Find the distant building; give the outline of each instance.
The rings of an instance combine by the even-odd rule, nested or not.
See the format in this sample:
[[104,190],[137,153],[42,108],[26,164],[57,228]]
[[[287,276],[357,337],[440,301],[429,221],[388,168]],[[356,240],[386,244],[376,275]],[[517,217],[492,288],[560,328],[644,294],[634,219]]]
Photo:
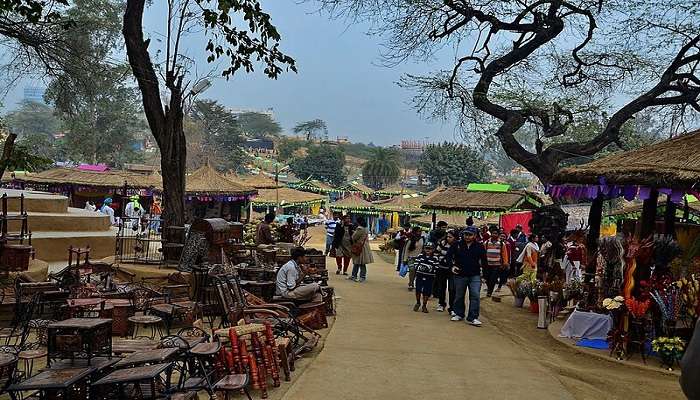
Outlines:
[[336,141],[337,144],[349,144],[350,142],[348,137],[346,136],[337,136]]
[[405,156],[406,160],[410,162],[417,162],[420,158],[423,153],[426,146],[425,142],[417,140],[402,140],[400,145],[400,149],[401,153]]
[[273,153],[275,148],[274,143],[271,139],[248,139],[242,144],[245,148],[252,152],[261,153]]
[[23,101],[28,102],[33,102],[45,104],[44,97],[46,90],[46,88],[34,86],[25,86],[23,90]]

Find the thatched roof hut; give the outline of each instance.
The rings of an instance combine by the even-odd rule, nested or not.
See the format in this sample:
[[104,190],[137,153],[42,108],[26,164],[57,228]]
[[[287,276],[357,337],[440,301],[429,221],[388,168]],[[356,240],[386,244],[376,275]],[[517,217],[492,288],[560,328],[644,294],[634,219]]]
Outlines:
[[329,208],[334,211],[340,211],[345,210],[353,213],[366,214],[377,214],[377,211],[374,209],[375,205],[359,196],[355,195],[351,195],[337,201],[329,204]]
[[274,179],[262,173],[249,175],[242,175],[229,173],[224,176],[230,180],[242,184],[246,186],[251,187],[258,189],[271,189],[283,186],[283,185],[276,183]]
[[411,195],[419,193],[414,190],[409,188],[405,188],[398,184],[396,184],[391,186],[381,189],[374,191],[374,194],[378,196],[389,196],[389,197],[393,196],[406,194],[407,195]]
[[275,206],[278,204],[278,198],[279,200],[279,205],[283,207],[302,206],[309,206],[322,203],[328,198],[324,195],[300,191],[295,189],[282,187],[277,189],[260,189],[257,196],[252,201],[253,205],[258,207]]
[[416,194],[412,195],[403,195],[395,196],[387,200],[374,201],[375,209],[381,212],[395,212],[401,214],[419,215],[427,212],[421,208],[421,206],[425,198]]
[[535,194],[523,191],[494,192],[486,191],[474,191],[461,187],[447,187],[434,192],[428,196],[423,203],[423,208],[429,210],[440,210],[454,212],[485,211],[493,211],[502,212],[520,209],[532,209],[542,205],[543,201],[536,196]]
[[[462,214],[445,214],[437,213],[435,221],[446,221],[449,229],[461,229],[466,227],[466,216]],[[489,225],[499,225],[499,215],[493,215],[483,219],[475,217],[473,219],[476,226]],[[432,214],[428,214],[426,215],[418,216],[411,219],[410,221],[421,226],[428,227],[432,226]]]
[[51,186],[71,186],[88,187],[104,189],[117,189],[122,188],[126,185],[129,188],[162,190],[162,179],[160,175],[156,173],[152,174],[143,174],[120,170],[106,170],[102,172],[96,171],[83,170],[76,168],[56,168],[36,173],[27,173],[15,176],[15,181],[33,184]]
[[290,183],[287,185],[291,188],[307,192],[327,194],[333,192],[337,192],[338,190],[327,184],[321,181],[313,179],[308,179]]
[[691,188],[700,181],[700,129],[681,136],[634,150],[611,155],[586,164],[562,169],[554,175],[553,182],[563,184],[598,184],[603,177],[606,184],[623,185],[639,185],[660,188],[683,189]]
[[185,190],[188,196],[248,196],[256,194],[257,190],[253,188],[233,181],[227,178],[222,174],[217,171],[210,165],[206,164],[186,176]]
[[345,192],[365,194],[370,194],[374,192],[374,190],[360,182],[354,181],[346,184],[339,188],[338,191]]

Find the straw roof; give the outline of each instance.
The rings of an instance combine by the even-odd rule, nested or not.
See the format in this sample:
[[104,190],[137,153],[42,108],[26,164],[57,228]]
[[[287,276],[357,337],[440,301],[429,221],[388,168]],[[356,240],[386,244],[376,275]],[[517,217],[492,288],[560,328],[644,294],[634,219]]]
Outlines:
[[374,209],[374,204],[360,197],[361,196],[351,195],[330,204],[329,205],[330,210],[362,210],[366,211]]
[[229,180],[251,187],[258,189],[272,189],[277,187],[281,187],[282,185],[275,183],[274,179],[268,176],[261,173],[257,174],[247,175],[240,175],[232,173],[229,173],[225,175]]
[[[614,217],[615,219],[622,218],[627,218],[634,219],[640,217],[643,209],[643,204],[639,202],[630,202],[630,203],[619,209],[610,212],[606,214],[606,217]],[[688,203],[689,214],[700,217],[700,201]],[[665,200],[659,202],[656,208],[657,212],[657,215],[664,215],[666,207],[666,203]],[[676,214],[682,214],[684,210],[684,205],[677,203]]]
[[15,180],[29,183],[53,185],[74,185],[107,188],[120,188],[126,185],[132,188],[149,188],[162,189],[162,179],[160,175],[156,173],[152,174],[143,174],[120,170],[109,170],[102,172],[88,171],[70,168],[56,168],[36,173],[26,173],[22,176],[16,176]]
[[700,129],[688,134],[637,149],[608,156],[583,165],[561,169],[553,176],[553,183],[567,183],[598,184],[601,177],[605,178],[606,183],[621,185],[642,185],[661,188],[671,188],[684,189],[693,187],[700,179]]
[[187,175],[186,180],[185,190],[187,194],[209,194],[232,195],[237,195],[256,194],[256,189],[233,181],[227,178],[223,175],[215,170],[211,165],[207,164]]
[[279,194],[279,202],[281,206],[300,206],[309,205],[322,202],[326,200],[326,196],[324,195],[300,191],[290,188],[283,187],[276,189],[260,189],[257,196],[252,201],[253,205],[276,205],[278,196]]
[[374,190],[365,185],[360,182],[350,182],[343,186],[339,189],[341,191],[361,193],[365,194],[369,194],[374,192]]
[[414,190],[409,188],[405,188],[398,184],[396,184],[391,186],[381,189],[375,191],[374,193],[380,195],[390,195],[409,194],[409,195],[418,193]]
[[[448,228],[457,228],[457,229],[466,227],[466,222],[467,214],[443,214],[437,213],[435,222],[444,221],[448,223]],[[500,216],[496,215],[482,219],[472,216],[473,219],[476,226],[487,225],[498,225],[500,222]],[[415,223],[422,226],[430,226],[432,223],[432,213],[412,218],[411,222]]]
[[312,179],[307,179],[296,182],[292,182],[288,184],[291,188],[317,193],[327,193],[332,192],[338,190],[323,182],[318,180]]
[[413,195],[399,195],[387,200],[382,200],[374,202],[375,208],[379,211],[404,213],[409,214],[424,214],[426,211],[421,208],[421,206],[425,198],[423,196]]
[[523,208],[533,208],[542,204],[542,200],[533,194],[523,191],[496,192],[470,191],[462,187],[448,187],[440,190],[429,195],[423,203],[423,208],[437,210],[462,211],[506,211]]

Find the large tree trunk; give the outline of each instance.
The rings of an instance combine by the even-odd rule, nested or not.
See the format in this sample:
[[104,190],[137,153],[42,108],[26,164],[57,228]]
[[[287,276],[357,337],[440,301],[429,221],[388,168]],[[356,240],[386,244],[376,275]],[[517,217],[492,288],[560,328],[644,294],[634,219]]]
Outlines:
[[142,95],[144,110],[149,126],[161,152],[161,163],[163,182],[163,226],[184,226],[186,153],[186,142],[183,129],[183,119],[181,81],[175,82],[171,79],[166,84],[171,93],[169,107],[164,109],[160,95],[159,82],[148,52],[149,41],[144,39],[142,27],[145,0],[128,0],[124,16],[123,30],[129,63]]

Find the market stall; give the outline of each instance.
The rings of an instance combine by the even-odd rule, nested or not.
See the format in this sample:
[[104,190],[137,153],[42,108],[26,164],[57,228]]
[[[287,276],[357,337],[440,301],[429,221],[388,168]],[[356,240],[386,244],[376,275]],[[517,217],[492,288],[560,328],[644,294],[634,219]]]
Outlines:
[[392,228],[396,228],[411,220],[412,217],[423,215],[427,212],[420,207],[426,197],[415,194],[413,195],[399,195],[387,200],[374,201],[375,208],[380,214],[381,218],[386,222],[382,223]]
[[395,196],[400,195],[407,195],[420,194],[419,192],[410,188],[403,187],[402,185],[396,184],[382,189],[375,190],[373,194],[375,198],[379,200],[384,199],[388,199]]
[[[581,310],[610,315],[613,321],[613,328],[608,334],[607,341],[612,355],[622,359],[638,353],[643,360],[655,353],[666,367],[672,368],[681,356],[686,342],[692,333],[700,308],[698,292],[700,276],[700,232],[693,217],[693,201],[698,194],[696,184],[700,179],[700,130],[679,137],[631,151],[608,156],[580,166],[566,168],[555,175],[553,182],[547,189],[551,196],[569,201],[592,201],[589,221],[587,273],[583,283]],[[623,236],[599,238],[604,202],[620,198],[643,203],[624,207],[621,211],[610,213],[608,217],[619,217],[633,222],[630,229],[622,228]]]
[[342,196],[352,195],[353,196],[360,196],[366,198],[370,197],[374,191],[374,190],[365,185],[360,182],[356,181],[352,181],[338,188],[338,190]]
[[355,218],[355,216],[361,215],[365,217],[369,226],[371,231],[376,233],[387,229],[386,223],[382,224],[382,220],[378,218],[380,213],[375,208],[374,204],[364,199],[358,195],[350,195],[328,205],[331,211],[339,213],[348,214]]
[[185,190],[186,194],[186,220],[191,222],[195,218],[223,218],[229,221],[240,221],[244,211],[247,209],[248,201],[257,194],[257,189],[232,181],[217,171],[210,165],[206,164],[186,176]]
[[253,199],[251,203],[254,210],[259,211],[272,211],[277,209],[278,213],[292,214],[297,213],[304,215],[318,215],[321,207],[327,200],[327,196],[321,194],[311,193],[284,187],[273,189],[259,189],[258,196]]
[[239,174],[229,173],[224,176],[232,181],[257,189],[272,189],[285,186],[279,183],[276,183],[274,177],[269,176],[261,172],[257,174],[245,174],[247,175]]

